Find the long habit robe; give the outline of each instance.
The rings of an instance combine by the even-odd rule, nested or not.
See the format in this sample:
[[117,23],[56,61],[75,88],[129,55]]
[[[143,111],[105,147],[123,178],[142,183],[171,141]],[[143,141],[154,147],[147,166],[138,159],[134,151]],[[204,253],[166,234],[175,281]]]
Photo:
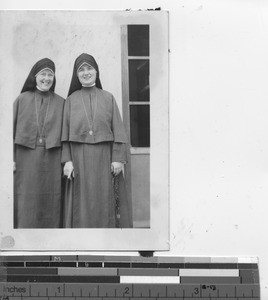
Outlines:
[[[131,204],[128,202],[124,179],[122,172],[114,179],[111,173],[111,162],[121,162],[125,163],[127,161],[126,148],[127,140],[124,128],[116,102],[112,94],[94,86],[75,91],[68,97],[65,104],[62,134],[63,149],[62,158],[62,162],[72,161],[74,168],[74,177],[71,181],[67,178],[66,183],[64,218],[64,226],[76,228],[97,228],[132,227],[132,219]],[[119,205],[115,199],[115,194],[113,180],[117,180],[117,191],[119,198]]]
[[[14,135],[14,160],[16,164],[16,170],[14,173],[14,228],[58,228],[62,226],[61,185],[62,172],[61,161],[61,134],[64,100],[63,98],[53,92],[41,92],[37,90],[35,91],[28,91],[20,94],[14,103],[13,121]],[[39,137],[40,129],[43,132],[42,143]],[[39,121],[39,131],[37,123],[37,113]],[[44,118],[47,113],[47,119]],[[50,103],[48,107],[49,100],[50,96]]]

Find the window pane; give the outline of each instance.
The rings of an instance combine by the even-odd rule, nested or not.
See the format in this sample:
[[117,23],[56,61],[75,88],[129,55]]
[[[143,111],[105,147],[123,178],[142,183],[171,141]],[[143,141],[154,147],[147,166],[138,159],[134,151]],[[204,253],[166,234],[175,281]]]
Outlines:
[[146,60],[129,60],[129,101],[149,101],[150,94],[149,87],[149,60],[145,59]]
[[128,25],[128,55],[131,56],[149,56],[149,25]]
[[149,105],[130,105],[130,122],[131,146],[134,147],[150,147],[150,110]]

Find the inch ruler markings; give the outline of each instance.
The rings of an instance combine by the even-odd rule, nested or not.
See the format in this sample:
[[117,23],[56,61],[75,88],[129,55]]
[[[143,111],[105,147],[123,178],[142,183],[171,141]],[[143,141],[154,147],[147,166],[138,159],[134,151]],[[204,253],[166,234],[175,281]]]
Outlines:
[[193,258],[171,257],[140,257],[118,256],[0,256],[0,300],[62,300],[84,300],[88,298],[102,299],[106,298],[110,300],[117,299],[169,299],[178,300],[199,298],[204,300],[223,299],[235,300],[260,299],[260,291],[258,265],[257,260],[253,258],[247,259],[227,258]]

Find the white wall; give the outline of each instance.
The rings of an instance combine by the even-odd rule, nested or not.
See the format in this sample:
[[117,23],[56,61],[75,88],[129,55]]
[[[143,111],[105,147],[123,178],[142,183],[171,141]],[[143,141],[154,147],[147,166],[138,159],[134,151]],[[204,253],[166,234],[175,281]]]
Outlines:
[[255,256],[259,256],[262,295],[265,300],[268,296],[268,236],[267,232],[268,166],[268,137],[267,133],[268,93],[267,87],[268,71],[268,4],[260,1],[216,1],[177,1],[178,7],[172,6],[170,17],[171,52],[170,69],[171,83],[170,94],[171,146],[170,150],[171,158],[171,253],[181,255]]
[[[130,1],[100,1],[99,2],[77,1],[64,2],[64,7],[70,9],[140,9],[160,7],[170,11],[170,172],[171,237],[171,250],[167,253],[157,253],[157,255],[208,256],[258,256],[260,260],[260,268],[262,299],[268,298],[268,251],[267,216],[268,182],[268,137],[267,133],[268,117],[268,91],[267,87],[268,69],[268,2],[263,0],[226,0]],[[24,9],[37,7],[34,1],[17,2],[14,7]],[[50,8],[63,9],[61,1],[53,1]],[[12,1],[2,1],[1,6],[5,8],[12,8]],[[40,8],[48,8],[47,1],[45,6]]]
[[[4,45],[1,50],[4,54],[1,58],[1,64],[3,69],[12,68],[16,70],[16,77],[17,81],[13,83],[13,87],[8,96],[13,99],[19,94],[23,84],[32,66],[40,59],[44,57],[50,58],[55,62],[56,68],[56,92],[66,99],[71,79],[74,61],[81,53],[85,52],[94,56],[99,66],[101,80],[103,88],[113,93],[121,108],[122,98],[122,87],[120,83],[121,73],[121,50],[120,27],[110,14],[105,12],[87,15],[87,12],[80,12],[74,13],[70,11],[61,12],[57,11],[50,11],[49,13],[42,11],[18,11],[16,12],[2,12],[2,28],[1,32],[6,36]],[[95,25],[91,28],[87,26],[89,23]],[[90,15],[90,21],[87,19]],[[5,49],[13,49],[8,51]]]

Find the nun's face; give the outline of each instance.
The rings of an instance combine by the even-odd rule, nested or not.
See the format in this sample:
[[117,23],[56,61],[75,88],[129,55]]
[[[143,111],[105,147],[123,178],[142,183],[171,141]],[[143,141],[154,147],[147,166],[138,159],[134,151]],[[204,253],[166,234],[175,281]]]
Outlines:
[[91,86],[95,83],[97,74],[97,71],[91,66],[87,64],[82,64],[84,65],[80,66],[77,72],[77,75],[80,82],[83,86]]
[[45,69],[41,71],[36,75],[36,81],[38,88],[42,91],[49,91],[53,83],[54,79],[54,73],[49,69]]

